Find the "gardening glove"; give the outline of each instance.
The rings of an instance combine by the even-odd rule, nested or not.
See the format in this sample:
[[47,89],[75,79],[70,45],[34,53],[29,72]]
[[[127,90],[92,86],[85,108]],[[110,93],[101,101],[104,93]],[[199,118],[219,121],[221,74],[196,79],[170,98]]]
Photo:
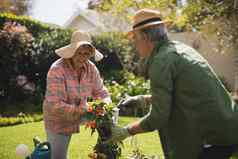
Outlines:
[[141,99],[141,95],[137,95],[139,96],[130,96],[125,99],[123,99],[118,103],[118,107],[132,107],[137,106]]
[[109,138],[106,142],[105,140],[105,143],[116,143],[121,141],[125,139],[130,136],[132,135],[128,132],[128,131],[127,127],[113,126],[111,130],[112,130],[112,134],[110,138],[110,140]]
[[125,99],[123,99],[118,103],[118,107],[145,107],[150,104],[151,100],[151,95],[139,95],[135,96],[130,96]]

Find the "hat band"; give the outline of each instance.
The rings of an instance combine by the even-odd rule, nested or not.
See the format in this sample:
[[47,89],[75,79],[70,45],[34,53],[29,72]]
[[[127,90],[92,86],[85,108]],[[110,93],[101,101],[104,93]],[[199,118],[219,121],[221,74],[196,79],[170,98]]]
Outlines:
[[134,29],[140,26],[144,25],[148,23],[159,21],[162,21],[161,18],[153,18],[145,20],[141,22],[139,22],[139,23],[134,25],[133,28]]

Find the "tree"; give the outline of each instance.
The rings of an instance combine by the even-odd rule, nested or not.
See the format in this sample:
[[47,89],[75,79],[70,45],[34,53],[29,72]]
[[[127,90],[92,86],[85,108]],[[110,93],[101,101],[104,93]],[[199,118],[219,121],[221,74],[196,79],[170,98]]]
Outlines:
[[105,11],[110,12],[115,15],[125,16],[128,20],[130,20],[134,12],[139,9],[144,8],[148,8],[159,9],[159,10],[167,15],[175,12],[176,10],[176,0],[134,0],[105,0],[100,3],[98,3],[97,9],[100,11]]
[[179,0],[104,0],[98,4],[97,9],[100,11],[105,11],[113,13],[113,14],[121,17],[123,16],[130,20],[135,10],[143,8],[150,8],[159,9],[165,17],[175,22],[172,28],[179,30],[198,30],[202,32],[208,33],[212,33],[217,35],[220,41],[220,45],[223,46],[229,47],[230,44],[238,46],[238,0],[187,0],[188,2],[186,6],[180,9],[176,4]]
[[194,27],[204,32],[212,33],[216,34],[219,38],[221,47],[222,46],[224,46],[228,47],[232,44],[238,47],[238,8],[237,0],[192,0],[188,1],[190,2],[188,6],[183,10],[183,15],[187,15],[187,23],[191,24]]
[[31,4],[32,1],[30,0],[1,0],[0,3],[0,12],[8,12],[18,15],[28,15],[29,13],[29,11],[32,5]]

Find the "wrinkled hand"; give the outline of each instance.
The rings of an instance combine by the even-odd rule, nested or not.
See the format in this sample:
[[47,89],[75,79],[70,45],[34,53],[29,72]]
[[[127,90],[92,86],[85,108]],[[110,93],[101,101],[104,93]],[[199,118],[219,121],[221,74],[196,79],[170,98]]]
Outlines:
[[126,127],[114,126],[112,128],[112,133],[111,138],[104,142],[105,143],[116,143],[121,141],[125,139],[130,136],[131,136]]
[[79,122],[81,115],[79,112],[66,113],[65,111],[64,116],[62,119],[65,121],[74,122]]

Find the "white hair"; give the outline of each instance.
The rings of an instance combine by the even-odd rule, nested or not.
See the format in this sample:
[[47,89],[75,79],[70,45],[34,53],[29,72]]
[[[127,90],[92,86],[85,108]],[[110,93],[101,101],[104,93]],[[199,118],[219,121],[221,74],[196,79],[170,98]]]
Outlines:
[[147,38],[152,42],[154,42],[162,40],[167,40],[168,38],[167,34],[167,30],[165,26],[163,25],[159,25],[155,27],[146,28],[141,30],[142,33],[146,34]]

